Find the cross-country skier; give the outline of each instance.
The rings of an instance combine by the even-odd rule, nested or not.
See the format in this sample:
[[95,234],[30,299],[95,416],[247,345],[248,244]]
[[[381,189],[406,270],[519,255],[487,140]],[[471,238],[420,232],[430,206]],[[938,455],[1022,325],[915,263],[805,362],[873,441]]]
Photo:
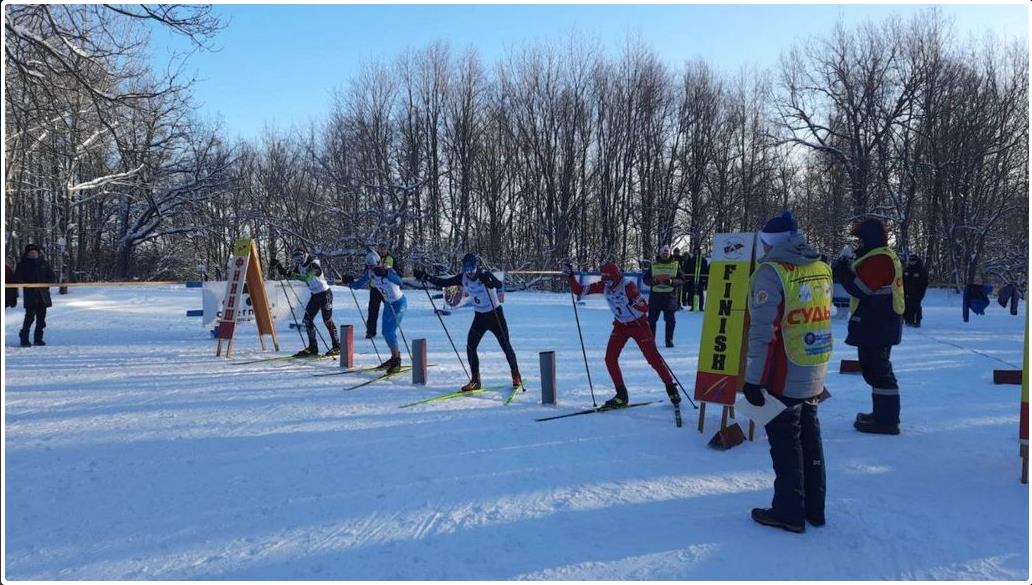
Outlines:
[[630,402],[619,365],[619,357],[628,339],[634,339],[647,361],[657,373],[665,385],[666,391],[672,403],[679,404],[680,397],[672,376],[663,361],[656,346],[648,320],[649,306],[633,281],[625,280],[619,267],[614,262],[606,262],[601,268],[601,281],[582,287],[574,276],[572,265],[566,263],[563,272],[568,278],[574,295],[603,294],[614,316],[613,327],[606,351],[605,362],[616,389],[616,395],[604,403],[605,408],[623,407]]
[[350,275],[342,275],[342,284],[353,289],[359,289],[371,282],[383,297],[387,306],[383,312],[382,331],[384,337],[393,355],[377,367],[385,370],[390,374],[397,373],[401,368],[401,355],[397,337],[399,328],[407,306],[407,301],[401,289],[402,281],[400,275],[391,267],[385,265],[379,255],[370,249],[365,258],[365,271],[354,280]]
[[295,267],[288,272],[276,259],[271,262],[270,268],[291,279],[303,281],[308,285],[310,297],[306,306],[303,321],[308,337],[308,347],[298,352],[294,357],[312,357],[318,355],[318,344],[316,338],[315,315],[321,311],[324,324],[330,335],[332,346],[324,355],[329,356],[340,355],[340,346],[336,326],[332,318],[333,300],[332,291],[324,276],[320,261],[302,249],[297,249],[292,252],[291,259]]
[[463,272],[449,277],[437,277],[426,274],[423,270],[417,269],[414,273],[417,279],[428,282],[440,287],[461,286],[470,297],[475,313],[467,338],[467,355],[471,370],[471,381],[460,389],[466,391],[479,390],[481,386],[477,348],[485,333],[489,331],[493,333],[505,355],[509,366],[514,390],[523,386],[515,354],[510,342],[508,326],[496,292],[503,285],[491,272],[480,265],[480,260],[475,254],[467,253],[463,258]]

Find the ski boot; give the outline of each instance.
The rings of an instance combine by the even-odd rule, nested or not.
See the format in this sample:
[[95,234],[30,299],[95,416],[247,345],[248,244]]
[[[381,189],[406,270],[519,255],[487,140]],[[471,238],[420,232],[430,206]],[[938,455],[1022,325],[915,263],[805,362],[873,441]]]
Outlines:
[[386,374],[395,374],[401,371],[401,360],[400,356],[394,356],[388,360],[388,364],[386,368]]
[[674,344],[672,340],[667,340],[665,343],[665,347],[668,348],[674,348]]
[[675,383],[666,384],[666,391],[671,402],[675,406],[680,404],[681,398],[677,387]]
[[376,337],[376,334],[373,332],[368,332],[365,334],[365,338],[368,339],[372,339]]
[[468,383],[460,388],[460,392],[469,392],[482,389],[481,383],[478,377],[473,377]]
[[752,519],[756,522],[763,525],[772,527],[781,528],[787,531],[795,533],[805,533],[805,523],[799,525],[795,525],[779,519],[773,513],[773,509],[754,508],[751,513]]
[[375,369],[386,369],[390,367],[390,365],[392,365],[394,359],[393,355],[376,367]]
[[340,356],[340,346],[336,344],[328,350],[323,356],[330,357]]
[[525,387],[524,389],[521,376],[519,372],[513,372],[511,376],[512,378],[512,388],[514,391],[519,389],[525,393]]
[[626,407],[629,401],[628,393],[624,386],[618,386],[616,389],[616,395],[612,398],[606,401],[602,406],[607,409]]
[[293,355],[293,357],[298,358],[302,358],[315,357],[319,355],[317,347],[310,346]]

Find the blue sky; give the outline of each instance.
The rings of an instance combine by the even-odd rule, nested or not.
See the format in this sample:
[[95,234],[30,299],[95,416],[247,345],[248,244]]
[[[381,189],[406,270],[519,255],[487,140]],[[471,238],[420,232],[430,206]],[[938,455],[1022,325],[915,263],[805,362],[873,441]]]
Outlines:
[[[596,40],[615,55],[630,37],[639,37],[671,66],[697,57],[731,72],[744,65],[767,67],[774,65],[780,53],[799,40],[826,34],[838,19],[852,25],[869,19],[879,20],[893,13],[905,16],[928,6],[894,5],[421,5],[218,5],[214,9],[230,23],[215,39],[216,52],[196,52],[187,62],[187,71],[198,75],[195,93],[201,117],[221,121],[231,136],[259,137],[267,125],[281,129],[323,119],[329,108],[333,89],[343,87],[369,60],[391,60],[407,48],[419,49],[436,40],[446,40],[456,52],[474,46],[486,64],[493,63],[510,49],[528,42],[565,40],[572,33]],[[955,20],[961,38],[992,31],[1003,38],[1028,38],[1028,6],[1014,5],[946,5],[939,8]],[[155,61],[162,64],[171,50],[184,49],[184,43],[160,32],[152,37]]]

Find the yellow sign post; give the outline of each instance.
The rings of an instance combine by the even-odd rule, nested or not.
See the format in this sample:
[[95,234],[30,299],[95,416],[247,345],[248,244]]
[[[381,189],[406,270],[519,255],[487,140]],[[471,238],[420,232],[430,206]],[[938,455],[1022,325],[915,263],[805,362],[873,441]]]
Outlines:
[[707,301],[704,313],[694,397],[700,404],[698,430],[703,433],[706,403],[722,405],[721,430],[726,429],[728,416],[735,402],[736,394],[743,384],[745,363],[748,297],[750,275],[752,271],[756,238],[754,233],[715,234],[707,291]]
[[257,247],[254,241],[246,238],[234,241],[233,254],[230,260],[229,272],[222,314],[216,328],[217,347],[216,356],[222,355],[222,342],[227,341],[225,356],[230,357],[232,350],[237,316],[246,309],[242,306],[245,287],[250,297],[251,305],[250,309],[254,311],[259,340],[262,350],[266,350],[263,335],[271,335],[275,350],[279,352],[279,347],[259,259]]

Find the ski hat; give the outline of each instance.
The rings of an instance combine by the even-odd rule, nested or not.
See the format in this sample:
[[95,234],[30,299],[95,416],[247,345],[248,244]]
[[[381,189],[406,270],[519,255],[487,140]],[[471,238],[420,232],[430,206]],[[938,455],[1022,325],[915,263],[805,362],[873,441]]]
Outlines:
[[604,282],[608,281],[613,284],[609,286],[613,286],[621,281],[623,277],[622,272],[618,266],[613,261],[604,263],[600,269],[602,280]]
[[379,254],[371,250],[365,255],[365,266],[376,266],[380,264],[381,260]]
[[38,252],[42,255],[42,250],[35,244],[29,244],[24,247],[23,255],[28,255],[29,252],[34,251]]
[[861,240],[863,248],[873,248],[887,245],[888,237],[888,231],[887,227],[883,221],[876,217],[869,217],[853,224],[850,233]]
[[668,244],[664,244],[659,248],[659,252],[660,256],[667,256],[671,254],[671,249],[669,245]]
[[292,251],[291,256],[292,259],[299,264],[304,264],[309,258],[308,252],[302,248],[297,248]]
[[780,215],[773,218],[766,222],[759,235],[762,243],[771,247],[776,247],[781,243],[785,241],[793,234],[798,233],[798,225],[794,217],[790,211],[786,210]]
[[476,271],[480,264],[480,260],[479,257],[472,253],[466,253],[462,259],[463,271],[467,273],[471,273]]

